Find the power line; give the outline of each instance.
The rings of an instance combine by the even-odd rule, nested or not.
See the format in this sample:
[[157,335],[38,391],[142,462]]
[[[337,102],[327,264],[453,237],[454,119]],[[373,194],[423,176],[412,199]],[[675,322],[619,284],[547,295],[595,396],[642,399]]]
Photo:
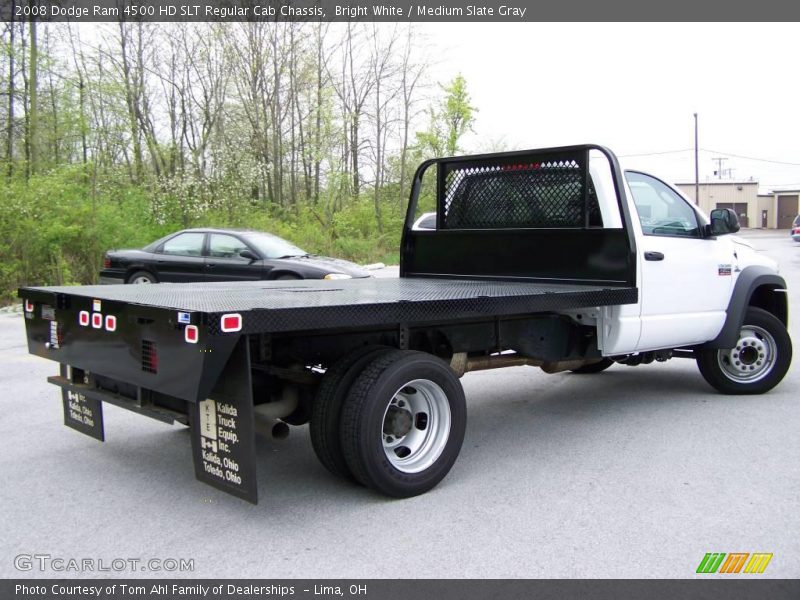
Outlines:
[[[790,166],[800,166],[800,163],[796,162],[782,161],[762,158],[742,155],[704,148],[700,148],[699,151],[747,160],[775,164]],[[693,151],[692,147],[687,149],[673,150],[632,154],[618,155],[619,158],[639,157],[663,155],[674,154]]]
[[694,151],[690,148],[688,149],[674,150],[654,152],[642,153],[634,154],[618,155],[619,158],[635,157],[660,155],[673,154]]
[[768,159],[746,156],[718,151],[715,150],[703,149],[704,151],[736,158],[761,162],[785,165],[792,166],[800,166],[800,163],[783,161],[772,160]]

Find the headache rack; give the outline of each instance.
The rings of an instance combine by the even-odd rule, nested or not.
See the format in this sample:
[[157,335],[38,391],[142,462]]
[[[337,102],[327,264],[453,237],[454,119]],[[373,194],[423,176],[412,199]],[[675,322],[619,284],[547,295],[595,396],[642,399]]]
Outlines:
[[[401,277],[472,278],[635,286],[636,276],[635,245],[620,167],[614,154],[601,145],[578,146],[430,160],[422,164],[415,174],[401,248]],[[604,226],[589,166],[593,156],[606,162],[616,197],[621,227]],[[437,226],[435,231],[413,230],[423,179],[431,169],[435,170]]]

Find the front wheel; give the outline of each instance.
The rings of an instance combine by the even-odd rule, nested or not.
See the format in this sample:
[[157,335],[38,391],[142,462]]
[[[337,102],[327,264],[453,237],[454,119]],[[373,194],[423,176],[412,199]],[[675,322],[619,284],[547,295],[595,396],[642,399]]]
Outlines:
[[402,498],[421,494],[431,489],[445,477],[455,462],[463,441],[466,425],[466,406],[462,386],[447,363],[429,354],[413,351],[391,351],[374,359],[354,382],[343,405],[340,423],[341,447],[350,472],[362,484],[388,496]]
[[697,351],[697,361],[700,372],[707,382],[719,391],[728,394],[758,394],[766,392],[774,387],[782,380],[789,368],[792,356],[792,346],[790,337],[784,325],[777,317],[762,309],[752,307],[747,310],[735,347],[730,349],[705,349]]

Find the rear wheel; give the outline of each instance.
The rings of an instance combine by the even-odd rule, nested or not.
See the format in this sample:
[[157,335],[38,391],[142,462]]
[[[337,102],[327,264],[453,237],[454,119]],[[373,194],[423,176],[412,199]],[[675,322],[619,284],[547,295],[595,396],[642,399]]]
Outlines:
[[353,480],[341,449],[339,426],[342,404],[353,383],[367,365],[378,356],[392,350],[384,346],[370,345],[356,350],[343,357],[327,370],[317,391],[313,403],[309,430],[313,448],[320,462],[334,475]]
[[608,358],[605,358],[598,362],[589,364],[576,369],[570,370],[574,373],[579,374],[592,374],[601,372],[607,369],[616,362]]
[[759,394],[770,390],[783,379],[791,363],[792,351],[791,339],[783,323],[771,313],[758,308],[750,307],[747,311],[735,347],[730,349],[704,349],[697,352],[697,361],[700,372],[707,382],[721,392],[728,394]]
[[157,279],[151,272],[141,270],[134,273],[129,277],[127,283],[132,284],[145,284],[158,283]]
[[426,353],[411,351],[393,351],[376,357],[355,381],[343,404],[340,424],[341,446],[350,472],[363,484],[390,497],[409,497],[429,491],[444,478],[455,462],[463,441],[466,424],[466,405],[462,387],[449,365],[437,358]]

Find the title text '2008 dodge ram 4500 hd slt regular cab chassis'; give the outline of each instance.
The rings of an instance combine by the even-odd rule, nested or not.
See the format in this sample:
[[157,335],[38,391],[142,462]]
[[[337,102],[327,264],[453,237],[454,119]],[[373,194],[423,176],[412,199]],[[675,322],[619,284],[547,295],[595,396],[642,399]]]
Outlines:
[[[21,288],[30,353],[60,362],[60,375],[48,379],[61,388],[66,425],[103,440],[103,401],[170,423],[177,420],[190,426],[196,476],[199,480],[256,503],[254,434],[257,429],[284,436],[289,426],[310,423],[311,442],[319,459],[330,471],[392,497],[406,497],[425,492],[441,481],[455,462],[465,434],[466,406],[459,377],[468,371],[518,365],[537,365],[545,371],[599,372],[614,362],[633,365],[676,357],[696,358],[702,376],[721,393],[764,393],[783,379],[791,360],[786,289],[776,265],[730,234],[739,229],[735,213],[725,209],[712,212],[710,222],[674,188],[647,174],[621,170],[613,152],[590,145],[431,160],[422,164],[415,175],[402,238],[400,279],[293,281]],[[419,198],[436,206],[436,228],[413,228]],[[435,193],[420,195],[425,172],[435,180]]]

